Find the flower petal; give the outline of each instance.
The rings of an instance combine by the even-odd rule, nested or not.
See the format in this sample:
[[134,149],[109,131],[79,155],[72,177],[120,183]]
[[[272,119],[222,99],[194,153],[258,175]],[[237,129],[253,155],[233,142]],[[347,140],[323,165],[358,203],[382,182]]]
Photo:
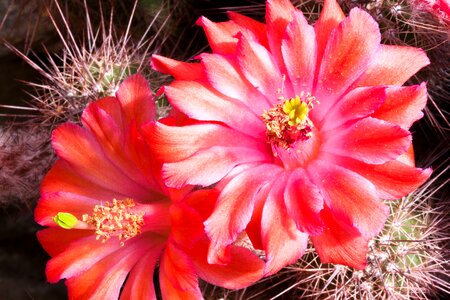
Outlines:
[[218,23],[212,22],[205,17],[201,16],[197,21],[196,24],[203,27],[204,30],[211,48],[214,53],[223,54],[231,54],[235,53],[236,49],[237,40],[236,35],[242,29],[237,24],[232,21],[222,22]]
[[157,122],[147,124],[143,128],[143,133],[148,140],[152,141],[152,150],[158,158],[167,162],[175,162],[183,160],[190,157],[198,151],[210,148],[212,146],[243,147],[251,149],[258,149],[261,151],[267,151],[267,146],[265,142],[254,139],[222,125],[207,123],[191,125],[181,127],[169,126]]
[[283,86],[283,77],[279,69],[270,52],[264,47],[254,41],[249,40],[240,34],[237,49],[236,58],[242,72],[246,78],[256,89],[262,93],[271,104],[277,103],[279,97],[282,96],[280,93]]
[[52,141],[53,147],[60,158],[68,162],[75,172],[96,184],[107,189],[114,186],[114,190],[120,193],[139,200],[146,198],[151,191],[134,181],[114,165],[114,163],[105,156],[102,146],[85,129],[73,124],[67,123],[61,125],[53,131]]
[[329,131],[327,139],[323,146],[324,151],[356,159],[369,164],[382,164],[388,161],[395,159],[408,150],[411,143],[411,136],[409,132],[396,125],[369,117],[356,122],[346,130],[342,130],[341,134],[334,131]]
[[358,269],[364,269],[366,265],[366,256],[368,248],[368,244],[369,238],[365,238],[353,227],[339,220],[329,209],[325,208],[321,214],[326,226],[324,231],[322,234],[315,236],[311,236],[315,248],[318,253],[322,263],[329,263],[345,265]]
[[338,127],[349,121],[360,119],[368,116],[375,112],[385,102],[386,96],[385,87],[375,86],[377,87],[365,87],[353,89],[334,105],[323,119],[322,130],[327,130]]
[[190,260],[185,253],[176,247],[173,243],[169,241],[166,246],[164,253],[161,259],[159,277],[163,299],[169,299],[180,300],[191,299],[193,300],[202,299],[202,295],[198,285],[198,277]]
[[126,123],[129,124],[134,120],[138,126],[142,125],[144,123],[155,120],[156,116],[156,104],[153,97],[152,92],[146,79],[141,74],[136,74],[130,76],[120,84],[118,91],[116,92],[116,96],[121,104],[126,118]]
[[390,87],[386,89],[387,97],[385,102],[372,116],[378,119],[384,120],[398,125],[405,129],[409,129],[414,122],[423,116],[422,109],[424,109],[427,101],[427,91],[425,83],[423,83],[419,86],[397,87]]
[[355,86],[393,85],[403,85],[407,80],[421,69],[429,64],[430,62],[425,52],[421,49],[407,46],[385,45],[381,45],[377,53],[376,52],[369,67],[356,82]]
[[252,33],[251,35],[261,44],[267,48],[268,48],[268,44],[266,32],[266,25],[253,19],[238,13],[230,11],[228,11],[227,14],[229,18],[242,28],[244,28],[248,30]]
[[220,180],[237,165],[246,163],[270,161],[271,157],[267,154],[256,149],[252,149],[239,147],[224,147],[218,146],[202,150],[190,157],[182,161],[164,164],[162,174],[166,184],[169,186],[178,188],[187,185],[195,185],[208,186],[217,182]]
[[326,204],[335,219],[341,222],[358,229],[362,236],[372,238],[380,232],[384,225],[389,213],[389,207],[383,204],[378,197],[375,186],[370,181],[351,171],[335,165],[331,165],[329,162],[317,161],[308,169],[308,173],[313,176],[315,184],[321,187],[322,194]]
[[200,63],[188,63],[175,60],[162,56],[155,54],[153,54],[151,58],[151,67],[156,70],[160,72],[165,74],[169,74],[178,80],[197,80],[203,78],[203,72]]
[[236,60],[232,60],[229,56],[225,56],[216,54],[207,54],[205,53],[200,56],[202,60],[202,65],[207,78],[210,85],[222,94],[235,99],[243,103],[254,113],[259,116],[262,112],[271,106],[265,97],[247,81],[243,75],[239,70]]
[[248,249],[241,247],[233,246],[229,246],[230,262],[226,265],[209,264],[206,258],[207,257],[208,243],[205,241],[197,244],[194,250],[189,252],[189,256],[192,260],[198,275],[206,281],[215,285],[231,289],[237,289],[244,288],[259,280],[263,275],[264,262]]
[[155,245],[155,247],[150,249],[141,257],[139,259],[136,264],[132,269],[127,279],[124,287],[119,300],[131,300],[135,299],[150,300],[157,299],[154,287],[153,280],[156,264],[163,249],[163,245]]
[[427,180],[431,174],[431,169],[422,169],[411,166],[398,161],[390,161],[384,164],[378,165],[374,165],[366,164],[356,160],[344,158],[340,163],[340,164],[353,171],[358,173],[370,181],[375,185],[378,196],[383,199],[389,199],[394,200],[402,197],[415,190]]
[[294,221],[289,215],[283,200],[283,194],[285,185],[287,178],[286,174],[283,176],[278,176],[274,182],[263,209],[261,223],[261,233],[262,241],[266,253],[267,261],[264,272],[266,276],[274,274],[287,265],[293,263],[303,255],[307,246],[308,235],[298,230]]
[[315,109],[319,119],[327,112],[360,75],[365,72],[380,45],[380,34],[378,25],[372,17],[367,13],[357,8],[353,8],[350,12],[349,16],[334,29],[330,36],[322,59],[318,76],[316,89],[313,93],[321,103]]
[[303,169],[298,168],[291,172],[289,178],[286,183],[286,187],[284,193],[284,200],[288,214],[294,221],[298,229],[303,232],[313,235],[320,234],[323,230],[324,225],[320,218],[320,212],[323,208],[323,199],[319,189],[312,183]]
[[225,96],[218,93],[204,85],[194,81],[175,81],[169,86],[165,87],[164,91],[172,105],[184,113],[191,118],[206,121],[219,121],[243,133],[256,137],[264,136],[265,132],[265,127],[260,117],[256,115],[245,105],[241,102]]
[[216,206],[212,214],[204,223],[206,233],[211,240],[211,244],[208,256],[208,263],[214,263],[223,264],[226,257],[219,257],[224,248],[234,242],[239,234],[244,230],[252,215],[254,200],[254,195],[263,184],[281,172],[281,168],[273,165],[264,164],[254,168],[250,169],[243,172],[231,179],[223,189],[217,201]]
[[[345,15],[336,0],[325,0],[320,16],[314,27],[316,33],[317,47],[317,66],[320,66],[322,58],[330,36],[331,32],[345,19]],[[317,68],[317,72],[320,70]]]
[[301,12],[296,11],[293,19],[287,26],[281,42],[281,49],[284,61],[290,81],[296,94],[300,94],[301,91],[310,92],[312,91],[316,64],[317,48],[315,32],[313,27],[309,25],[307,21]]
[[[57,227],[43,229],[37,232],[37,237],[40,243],[47,253],[52,257],[56,256],[64,252],[70,245],[72,243],[76,241],[87,237],[92,235],[92,231],[88,230],[81,230],[73,229],[69,230]],[[57,281],[58,279],[54,280]]]

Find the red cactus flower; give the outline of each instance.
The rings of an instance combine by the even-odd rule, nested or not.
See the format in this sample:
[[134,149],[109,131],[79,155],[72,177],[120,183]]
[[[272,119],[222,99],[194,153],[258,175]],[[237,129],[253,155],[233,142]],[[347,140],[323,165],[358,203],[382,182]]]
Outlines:
[[303,15],[287,0],[268,0],[265,24],[235,13],[229,13],[230,21],[216,24],[203,17],[198,22],[205,30],[213,53],[199,55],[201,62],[185,63],[156,55],[151,59],[154,69],[173,75],[175,81],[163,89],[174,109],[171,116],[163,122],[150,124],[143,129],[147,138],[151,139],[158,157],[164,160],[163,176],[168,186],[177,187],[196,185],[208,186],[217,182],[220,193],[213,214],[204,222],[211,244],[208,260],[212,262],[220,262],[227,257],[223,249],[234,242],[245,229],[255,247],[266,250],[267,262],[265,272],[271,274],[300,257],[304,253],[309,235],[323,261],[364,268],[368,240],[380,232],[388,215],[388,209],[381,199],[398,199],[422,184],[430,175],[431,169],[422,170],[406,162],[411,144],[411,135],[408,129],[414,121],[420,118],[426,102],[426,88],[424,84],[417,86],[400,86],[429,61],[424,52],[416,48],[381,45],[378,24],[365,12],[356,8],[346,18],[335,0],[326,0],[320,18],[314,26],[309,25]]
[[182,190],[169,189],[163,186],[160,179],[160,163],[155,161],[140,133],[139,128],[143,123],[155,120],[155,103],[147,83],[142,76],[134,75],[122,83],[115,97],[101,99],[89,105],[82,115],[83,127],[73,124],[63,124],[56,129],[53,135],[53,146],[59,159],[47,175],[41,189],[41,197],[35,212],[36,221],[42,225],[51,227],[38,232],[39,241],[52,258],[47,265],[46,273],[49,281],[53,283],[65,278],[70,299],[118,299],[120,293],[120,299],[157,299],[153,283],[155,268],[159,260],[159,281],[163,299],[198,299],[202,296],[198,286],[198,276],[217,285],[233,288],[239,288],[249,285],[261,277],[264,263],[247,249],[235,246],[229,248],[232,258],[228,265],[211,265],[207,263],[208,239],[204,232],[203,222],[212,210],[214,197],[208,196],[215,191],[199,191],[188,193],[189,188]]

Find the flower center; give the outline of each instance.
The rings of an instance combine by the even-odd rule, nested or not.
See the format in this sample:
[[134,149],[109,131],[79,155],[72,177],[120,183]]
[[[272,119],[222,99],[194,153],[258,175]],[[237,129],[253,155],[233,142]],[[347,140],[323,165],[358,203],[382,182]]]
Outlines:
[[316,99],[309,93],[301,92],[300,94],[277,105],[264,112],[261,116],[266,126],[266,133],[268,142],[276,146],[289,150],[296,141],[305,141],[312,137],[313,124],[308,117],[309,112],[313,107],[314,103],[317,103]]
[[97,205],[94,207],[92,215],[84,214],[81,219],[88,224],[94,226],[96,230],[96,238],[98,241],[101,237],[103,243],[105,242],[115,235],[119,240],[121,245],[123,246],[125,241],[141,233],[141,228],[144,224],[143,214],[132,213],[131,208],[135,206],[134,200],[128,198],[124,200],[119,200],[113,199],[112,203],[106,201],[105,205]]

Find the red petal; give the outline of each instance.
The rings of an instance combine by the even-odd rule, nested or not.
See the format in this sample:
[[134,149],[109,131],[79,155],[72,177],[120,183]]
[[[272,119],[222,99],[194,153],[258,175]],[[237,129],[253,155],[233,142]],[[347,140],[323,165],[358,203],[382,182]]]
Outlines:
[[163,299],[178,299],[183,300],[194,299],[192,300],[202,299],[201,291],[198,286],[198,277],[193,267],[192,263],[185,253],[183,252],[170,242],[168,242],[161,260],[159,277]]
[[387,98],[385,102],[372,116],[376,118],[390,122],[398,125],[405,129],[409,129],[414,122],[423,116],[422,109],[424,109],[427,101],[427,90],[424,82],[420,86],[394,87],[387,88]]
[[138,200],[147,198],[151,191],[141,186],[115,166],[113,162],[105,156],[102,145],[97,142],[85,129],[70,123],[65,123],[54,130],[52,138],[54,148],[58,156],[68,162],[75,172],[96,184],[106,189],[113,189],[119,193]]
[[313,174],[316,185],[320,186],[326,204],[329,208],[334,218],[340,222],[347,224],[356,228],[364,237],[371,238],[379,233],[384,225],[389,213],[389,207],[383,204],[378,197],[375,186],[370,181],[351,171],[326,162],[317,161],[308,171]]
[[229,11],[227,13],[230,19],[233,21],[242,28],[244,28],[250,31],[252,36],[261,44],[267,48],[268,48],[268,44],[266,32],[266,25],[253,19],[243,15],[235,12]]
[[415,190],[427,180],[431,174],[431,169],[422,169],[411,166],[398,161],[391,161],[381,165],[370,165],[354,160],[348,159],[344,159],[340,164],[363,176],[370,181],[376,186],[378,197],[385,199],[398,199]]
[[[178,203],[171,206],[170,210],[171,222],[171,236],[175,242],[179,245],[184,248],[185,247],[189,248],[193,246],[197,241],[205,236],[203,222],[203,220],[196,210],[192,208],[184,203]],[[200,196],[204,202],[208,202],[206,198],[207,194],[201,193]]]
[[[74,277],[68,278],[66,282],[68,289],[69,299],[118,299],[121,288],[129,272],[137,262],[149,249],[151,245],[149,238],[127,242],[125,247],[119,247],[117,251],[105,257],[94,264],[89,266],[82,274],[74,274]],[[79,260],[77,264],[82,264]],[[152,278],[147,278],[147,280],[152,280]],[[96,243],[102,243],[98,241]]]
[[213,124],[205,123],[180,127],[170,126],[158,122],[151,123],[143,127],[143,131],[145,136],[148,140],[152,141],[151,145],[156,156],[166,162],[175,162],[183,160],[190,157],[198,151],[207,149],[213,146],[242,147],[253,149],[259,149],[266,152],[267,147],[266,143],[249,137],[248,135],[244,135],[234,130],[218,124]]
[[260,190],[255,193],[254,199],[254,207],[251,219],[248,224],[246,228],[246,232],[252,244],[255,249],[265,249],[262,241],[261,232],[261,228],[262,222],[261,224],[263,210],[266,200],[270,191],[272,182],[268,182],[260,188]]
[[296,10],[292,4],[289,0],[270,0],[266,2],[266,12],[267,34],[271,52],[273,55],[275,60],[285,74],[284,67],[283,59],[281,51],[282,37],[289,22],[293,19],[293,15]]
[[207,53],[201,55],[202,63],[208,81],[211,86],[221,93],[227,96],[235,99],[241,102],[247,106],[247,109],[249,109],[259,116],[262,112],[271,106],[265,97],[247,81],[243,75],[239,70],[239,67],[235,61],[226,56],[215,54],[205,54]]
[[165,92],[171,104],[191,118],[206,121],[217,121],[222,122],[231,127],[245,134],[256,137],[263,137],[265,133],[265,127],[260,117],[252,112],[248,107],[241,102],[225,96],[210,89],[206,86],[194,81],[175,81],[169,86],[165,87]]
[[313,235],[320,234],[323,230],[323,223],[320,218],[320,212],[323,208],[323,199],[318,188],[309,180],[308,176],[303,169],[298,168],[291,172],[289,179],[288,179],[284,193],[284,199],[287,211],[289,215],[294,221],[298,229],[303,232]]
[[154,54],[153,54],[151,58],[151,67],[156,70],[162,73],[172,75],[175,79],[180,80],[197,80],[203,78],[203,71],[200,63],[189,63],[177,61],[169,58]]
[[56,256],[60,254],[66,250],[70,245],[72,243],[80,239],[82,239],[92,235],[92,231],[86,230],[78,230],[74,229],[70,230],[63,229],[63,228],[56,227],[54,228],[48,228],[41,230],[37,232],[37,237],[40,243],[47,253],[52,257]]
[[264,272],[266,276],[274,274],[287,265],[293,263],[303,255],[307,246],[308,235],[298,230],[295,223],[289,215],[283,201],[283,192],[285,188],[286,176],[277,176],[277,180],[274,183],[264,206],[262,214],[261,225],[261,232],[262,240],[266,253],[267,261]]
[[[271,54],[265,47],[253,41],[247,39],[241,35],[238,44],[236,57],[241,70],[248,81],[259,91],[263,94],[272,105],[277,103],[280,96],[280,90],[283,86],[283,78],[278,67]],[[290,90],[286,93],[289,94]]]
[[143,76],[139,74],[136,74],[129,77],[121,83],[117,92],[116,91],[116,96],[121,104],[126,118],[126,123],[130,124],[132,120],[135,120],[138,126],[144,123],[155,120],[156,116],[156,105],[149,84]]
[[239,234],[244,230],[252,215],[255,194],[262,185],[280,172],[282,168],[267,164],[242,172],[231,180],[223,189],[217,201],[215,209],[211,216],[204,222],[206,232],[211,240],[211,244],[208,259],[209,263],[215,263],[222,264],[225,258],[219,256],[221,251],[227,246],[234,242]]
[[264,262],[248,249],[241,247],[233,246],[229,246],[230,262],[226,265],[209,264],[206,258],[207,256],[208,243],[204,241],[201,243],[197,244],[193,251],[189,252],[189,256],[192,260],[199,277],[212,284],[230,289],[238,289],[246,287],[260,279],[263,275]]
[[163,249],[162,245],[158,245],[160,246],[149,250],[143,257],[140,257],[138,261],[131,271],[131,272],[127,279],[124,287],[119,300],[131,300],[135,299],[150,300],[157,299],[153,283],[153,276],[155,269],[156,263]]
[[388,161],[395,159],[408,150],[411,143],[411,136],[409,132],[396,125],[369,117],[356,122],[346,130],[339,131],[335,130],[327,133],[329,136],[323,146],[324,151],[356,159],[366,163],[375,164],[382,164]]
[[367,68],[375,54],[380,44],[380,34],[378,25],[372,17],[367,13],[357,8],[351,10],[349,15],[331,34],[320,66],[320,70],[318,76],[316,89],[313,93],[321,103],[316,108],[319,119],[332,107],[339,98]]
[[311,236],[315,248],[318,253],[322,263],[329,263],[345,265],[358,269],[364,269],[366,265],[366,257],[368,249],[368,238],[364,238],[358,231],[358,230],[340,221],[339,218],[334,216],[329,209],[325,208],[322,213],[322,218],[326,224],[326,228],[322,234],[317,236]]
[[281,48],[284,61],[291,84],[292,83],[295,94],[300,94],[301,91],[311,92],[312,89],[316,64],[317,48],[315,32],[313,27],[308,25],[307,21],[301,12],[296,11],[293,19],[287,26],[281,42]]
[[242,29],[237,24],[232,21],[223,22],[217,23],[212,22],[204,17],[200,17],[196,23],[198,25],[202,26],[204,30],[211,48],[214,53],[223,54],[234,54],[236,49],[237,40],[236,35]]
[[425,52],[421,49],[407,46],[381,45],[378,51],[375,55],[369,67],[366,71],[358,80],[355,84],[357,86],[390,85],[402,85],[412,76],[422,68],[430,63]]
[[[317,22],[314,27],[316,33],[317,47],[317,66],[320,66],[323,54],[327,45],[331,32],[345,19],[345,15],[338,4],[336,0],[325,0],[323,8],[319,18]],[[320,70],[317,68],[317,72]]]
[[324,118],[322,125],[322,130],[327,130],[338,127],[349,121],[363,118],[370,115],[382,106],[385,101],[386,97],[385,87],[364,87],[362,88],[357,88],[352,90],[348,93],[331,108]]

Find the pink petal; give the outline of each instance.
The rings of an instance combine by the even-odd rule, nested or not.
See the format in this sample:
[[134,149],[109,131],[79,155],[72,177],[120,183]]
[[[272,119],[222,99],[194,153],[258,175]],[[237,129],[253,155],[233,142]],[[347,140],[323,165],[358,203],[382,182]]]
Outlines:
[[274,165],[266,164],[244,171],[232,179],[223,189],[218,199],[213,213],[204,223],[206,233],[211,240],[211,244],[208,256],[208,262],[222,264],[225,258],[219,256],[223,248],[233,243],[239,234],[243,231],[250,220],[252,214],[254,202],[254,195],[263,184],[281,172],[281,168]]
[[203,72],[200,63],[188,63],[175,60],[162,56],[155,54],[153,54],[151,58],[151,67],[156,70],[160,72],[165,74],[169,74],[178,80],[197,80],[203,78]]
[[340,126],[349,121],[360,119],[370,115],[382,106],[385,101],[386,97],[385,87],[376,86],[378,87],[366,87],[353,89],[334,105],[323,119],[322,130],[329,130]]
[[421,49],[407,46],[385,45],[382,44],[365,73],[364,72],[354,85],[359,86],[388,85],[402,85],[412,76],[425,66],[427,66],[430,62],[425,52]]
[[247,81],[240,71],[236,61],[227,56],[215,54],[207,54],[205,53],[201,55],[202,63],[207,78],[210,85],[222,94],[240,101],[248,107],[245,109],[249,109],[259,116],[265,110],[271,106],[265,97]]
[[[182,247],[192,247],[199,239],[204,238],[205,234],[204,231],[203,220],[197,211],[193,208],[184,203],[178,203],[171,206],[170,210],[171,224],[171,236],[172,240]],[[204,198],[206,198],[207,194],[201,193],[200,196],[205,196],[200,200],[208,200]],[[196,191],[192,193],[200,192],[201,191]]]
[[365,72],[380,45],[380,34],[378,25],[372,17],[367,13],[357,8],[351,10],[349,15],[331,34],[324,53],[318,76],[316,90],[312,92],[316,96],[320,103],[315,109],[319,119],[332,107],[339,98],[363,72]]
[[264,270],[265,276],[274,274],[287,265],[293,263],[303,255],[307,246],[308,235],[298,230],[295,223],[289,215],[283,200],[283,193],[287,176],[277,176],[277,180],[274,182],[263,209],[261,223],[261,235],[263,244],[266,251],[267,262]]
[[252,284],[261,278],[263,275],[264,262],[248,249],[241,247],[233,246],[229,246],[230,262],[226,265],[209,264],[207,260],[207,255],[208,243],[204,241],[196,245],[196,248],[189,252],[189,256],[192,260],[199,277],[212,284],[230,289],[237,289],[244,288]]
[[157,299],[153,283],[153,276],[158,258],[161,254],[163,247],[161,244],[156,247],[151,249],[141,257],[139,259],[135,266],[132,269],[127,279],[124,287],[119,300],[130,300],[137,299],[148,300]]
[[395,200],[402,197],[415,190],[427,180],[431,174],[432,170],[416,168],[398,161],[390,161],[384,164],[378,165],[373,165],[367,164],[351,159],[344,159],[340,164],[351,170],[360,174],[373,183],[376,187],[377,193],[379,198]]
[[423,115],[422,111],[425,107],[427,99],[427,90],[424,82],[420,86],[394,87],[387,88],[387,98],[385,102],[372,116],[376,118],[390,122],[398,125],[405,129],[409,129],[414,122],[422,117]]
[[187,185],[195,185],[208,186],[217,182],[221,179],[237,165],[254,162],[264,162],[273,159],[268,154],[257,149],[253,149],[238,147],[228,147],[216,146],[198,152],[192,156],[182,161],[171,163],[166,163],[163,168],[162,173],[165,182],[168,186],[178,188]]
[[214,53],[223,54],[234,54],[236,50],[237,39],[235,36],[242,29],[237,24],[232,21],[223,22],[217,23],[212,22],[204,17],[200,17],[196,23],[198,25],[202,26],[204,30],[208,40],[210,46]]
[[356,229],[339,220],[329,209],[325,208],[322,213],[322,218],[326,224],[326,228],[322,234],[317,236],[311,236],[315,248],[318,253],[322,263],[329,263],[345,265],[358,269],[364,269],[366,265],[366,257],[368,249],[368,238],[364,238]]
[[274,58],[277,63],[281,68],[284,74],[285,69],[281,50],[282,38],[286,28],[289,22],[293,19],[293,15],[296,10],[292,4],[290,0],[270,0],[266,2],[266,14],[267,32],[268,40],[271,52],[273,54]]
[[171,104],[191,118],[206,121],[217,121],[222,122],[231,127],[245,134],[259,138],[265,134],[265,127],[260,117],[252,112],[248,107],[241,102],[220,94],[204,85],[194,81],[175,81],[169,86],[165,87],[165,92]]
[[323,208],[323,199],[318,188],[312,183],[303,169],[298,168],[291,172],[289,177],[286,183],[286,187],[284,193],[284,200],[288,214],[294,221],[298,229],[303,232],[313,235],[320,234],[323,230],[324,225],[320,218],[320,212]]
[[114,165],[113,161],[109,160],[105,155],[102,147],[85,129],[69,123],[65,123],[54,130],[52,138],[53,146],[58,156],[68,162],[75,172],[96,184],[107,189],[113,189],[119,193],[126,195],[132,198],[140,199],[144,199],[148,196],[150,191],[133,180]]
[[320,187],[326,204],[329,208],[334,218],[340,222],[347,224],[356,228],[364,237],[371,238],[379,233],[384,225],[389,213],[389,207],[383,204],[378,197],[375,186],[370,181],[351,171],[326,162],[317,161],[308,171],[314,178],[314,182]]
[[262,241],[261,232],[261,225],[262,215],[265,203],[271,188],[272,182],[269,181],[265,184],[255,193],[254,198],[254,207],[253,211],[252,216],[245,230],[252,244],[255,249],[265,249]]
[[181,127],[169,126],[156,122],[143,126],[143,132],[148,141],[152,141],[151,145],[156,156],[166,162],[175,162],[183,160],[190,157],[198,151],[210,148],[212,146],[241,147],[266,151],[267,147],[266,143],[252,138],[247,135],[241,134],[234,130],[218,124],[212,124],[208,123],[185,126]]
[[155,120],[156,116],[156,105],[149,84],[143,76],[139,74],[130,76],[120,84],[118,91],[116,92],[116,96],[121,104],[126,117],[126,123],[130,123],[134,119],[138,126],[144,123]]
[[409,147],[411,143],[411,136],[409,132],[396,125],[369,117],[356,122],[346,130],[339,132],[330,131],[329,136],[323,146],[324,151],[356,159],[366,163],[375,164],[382,164],[388,161],[395,159],[405,152]]
[[292,83],[295,94],[300,94],[301,91],[310,92],[312,91],[315,70],[316,64],[317,48],[315,32],[313,27],[309,25],[307,21],[301,12],[296,11],[293,19],[287,26],[281,42],[281,49],[284,61],[291,84]]
[[229,18],[242,28],[244,28],[251,32],[251,35],[261,44],[267,48],[268,48],[268,44],[266,32],[266,25],[253,19],[238,13],[230,11],[228,11],[227,14]]
[[159,278],[161,287],[161,291],[163,299],[178,299],[182,300],[187,299],[202,299],[201,291],[198,286],[198,277],[192,264],[188,256],[169,241],[166,247],[160,263],[160,269]]
[[263,46],[253,41],[245,39],[241,34],[237,48],[236,58],[242,72],[248,81],[259,91],[264,95],[265,95],[268,101],[273,104],[277,103],[279,97],[283,96],[280,92],[283,85],[283,78],[277,65],[271,53]]
[[[344,20],[345,16],[339,5],[336,0],[325,0],[320,16],[314,27],[316,35],[317,45],[317,66],[320,66],[322,58],[330,36],[332,31]],[[320,70],[317,68],[317,72]]]
[[[137,262],[150,248],[151,244],[149,239],[142,239],[133,242],[129,241],[126,246],[120,248],[115,252],[105,257],[92,265],[81,274],[78,274],[73,277],[67,279],[66,284],[67,285],[70,299],[118,299],[121,288],[129,272]],[[147,279],[152,281],[152,278]],[[96,243],[102,243],[98,241]]]

